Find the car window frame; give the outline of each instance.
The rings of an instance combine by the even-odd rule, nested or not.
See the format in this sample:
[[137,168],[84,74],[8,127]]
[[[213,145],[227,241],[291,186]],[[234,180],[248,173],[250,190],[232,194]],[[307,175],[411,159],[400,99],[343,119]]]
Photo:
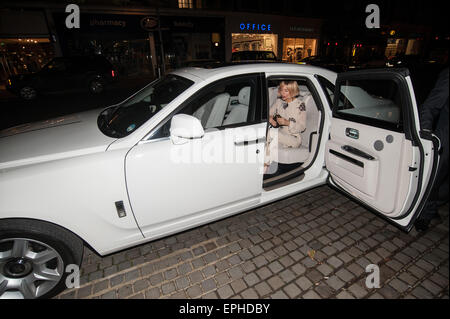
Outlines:
[[251,116],[252,120],[247,122],[231,124],[223,126],[206,129],[205,133],[212,131],[222,130],[248,126],[259,124],[267,121],[262,119],[262,114],[264,97],[263,96],[263,86],[265,82],[265,74],[262,72],[251,72],[253,73],[248,73],[230,76],[226,78],[217,80],[204,86],[184,101],[162,120],[152,129],[145,136],[142,140],[147,142],[163,140],[169,139],[171,135],[167,136],[152,138],[167,122],[171,120],[173,116],[178,114],[191,103],[201,95],[210,90],[216,86],[226,82],[245,77],[253,77],[256,81],[256,92],[253,93],[255,98],[255,106],[253,110],[249,110],[252,114],[249,113],[247,119]]

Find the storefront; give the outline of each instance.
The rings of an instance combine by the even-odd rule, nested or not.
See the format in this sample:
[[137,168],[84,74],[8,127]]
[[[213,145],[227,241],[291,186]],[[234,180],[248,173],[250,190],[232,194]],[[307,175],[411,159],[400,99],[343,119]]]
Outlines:
[[382,32],[387,38],[386,43],[385,56],[389,58],[400,55],[419,55],[423,54],[425,44],[431,33],[431,29],[429,27],[400,24],[385,26]]
[[[122,75],[128,75],[144,73],[156,76],[164,71],[169,71],[184,65],[190,60],[223,59],[224,18],[164,16],[148,15],[126,15],[86,13],[82,15],[80,23],[81,29],[69,29],[62,27],[65,14],[55,13],[54,20],[59,27],[58,32],[62,40],[62,48],[64,55],[87,54],[102,54],[111,61]],[[161,66],[164,59],[164,68]]]
[[273,51],[280,60],[288,62],[298,62],[302,59],[317,54],[320,36],[322,21],[318,19],[309,19],[268,15],[246,14],[244,20],[241,15],[231,14],[226,17],[226,58],[228,62],[231,58],[231,53],[239,51]]
[[3,81],[12,75],[23,73],[36,72],[45,64],[55,56],[56,47],[54,39],[49,31],[45,13],[43,10],[28,11],[10,10],[0,11],[0,81]]

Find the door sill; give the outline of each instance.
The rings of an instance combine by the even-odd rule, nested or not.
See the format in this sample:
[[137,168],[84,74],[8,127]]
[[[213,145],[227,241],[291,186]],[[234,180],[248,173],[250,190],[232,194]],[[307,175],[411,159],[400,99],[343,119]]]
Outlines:
[[279,183],[269,185],[269,186],[263,188],[264,191],[270,191],[283,187],[293,184],[294,184],[303,180],[305,176],[304,173],[301,173],[301,175],[289,179],[284,181],[280,181]]

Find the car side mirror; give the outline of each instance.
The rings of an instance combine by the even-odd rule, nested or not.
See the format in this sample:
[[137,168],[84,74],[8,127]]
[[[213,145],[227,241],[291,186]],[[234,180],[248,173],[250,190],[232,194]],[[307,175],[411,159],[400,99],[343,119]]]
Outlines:
[[177,145],[184,144],[188,142],[188,140],[193,139],[202,138],[204,135],[204,130],[200,121],[196,117],[185,114],[179,114],[172,117],[171,122],[170,133],[170,137],[173,143]]

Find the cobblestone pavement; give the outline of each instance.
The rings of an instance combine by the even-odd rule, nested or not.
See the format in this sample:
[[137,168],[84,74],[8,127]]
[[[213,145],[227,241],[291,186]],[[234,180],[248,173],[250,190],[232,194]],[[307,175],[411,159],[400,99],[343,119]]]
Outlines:
[[[449,221],[448,204],[441,209],[442,222],[433,221],[429,231],[420,234],[414,230],[406,234],[330,188],[323,186],[272,204],[185,232],[146,244],[102,258],[86,248],[81,271],[81,288],[63,291],[57,298],[314,298],[336,298],[340,299],[357,298],[449,298]],[[365,270],[368,264],[377,264],[380,270],[380,288],[367,289],[365,283],[368,274]]]

